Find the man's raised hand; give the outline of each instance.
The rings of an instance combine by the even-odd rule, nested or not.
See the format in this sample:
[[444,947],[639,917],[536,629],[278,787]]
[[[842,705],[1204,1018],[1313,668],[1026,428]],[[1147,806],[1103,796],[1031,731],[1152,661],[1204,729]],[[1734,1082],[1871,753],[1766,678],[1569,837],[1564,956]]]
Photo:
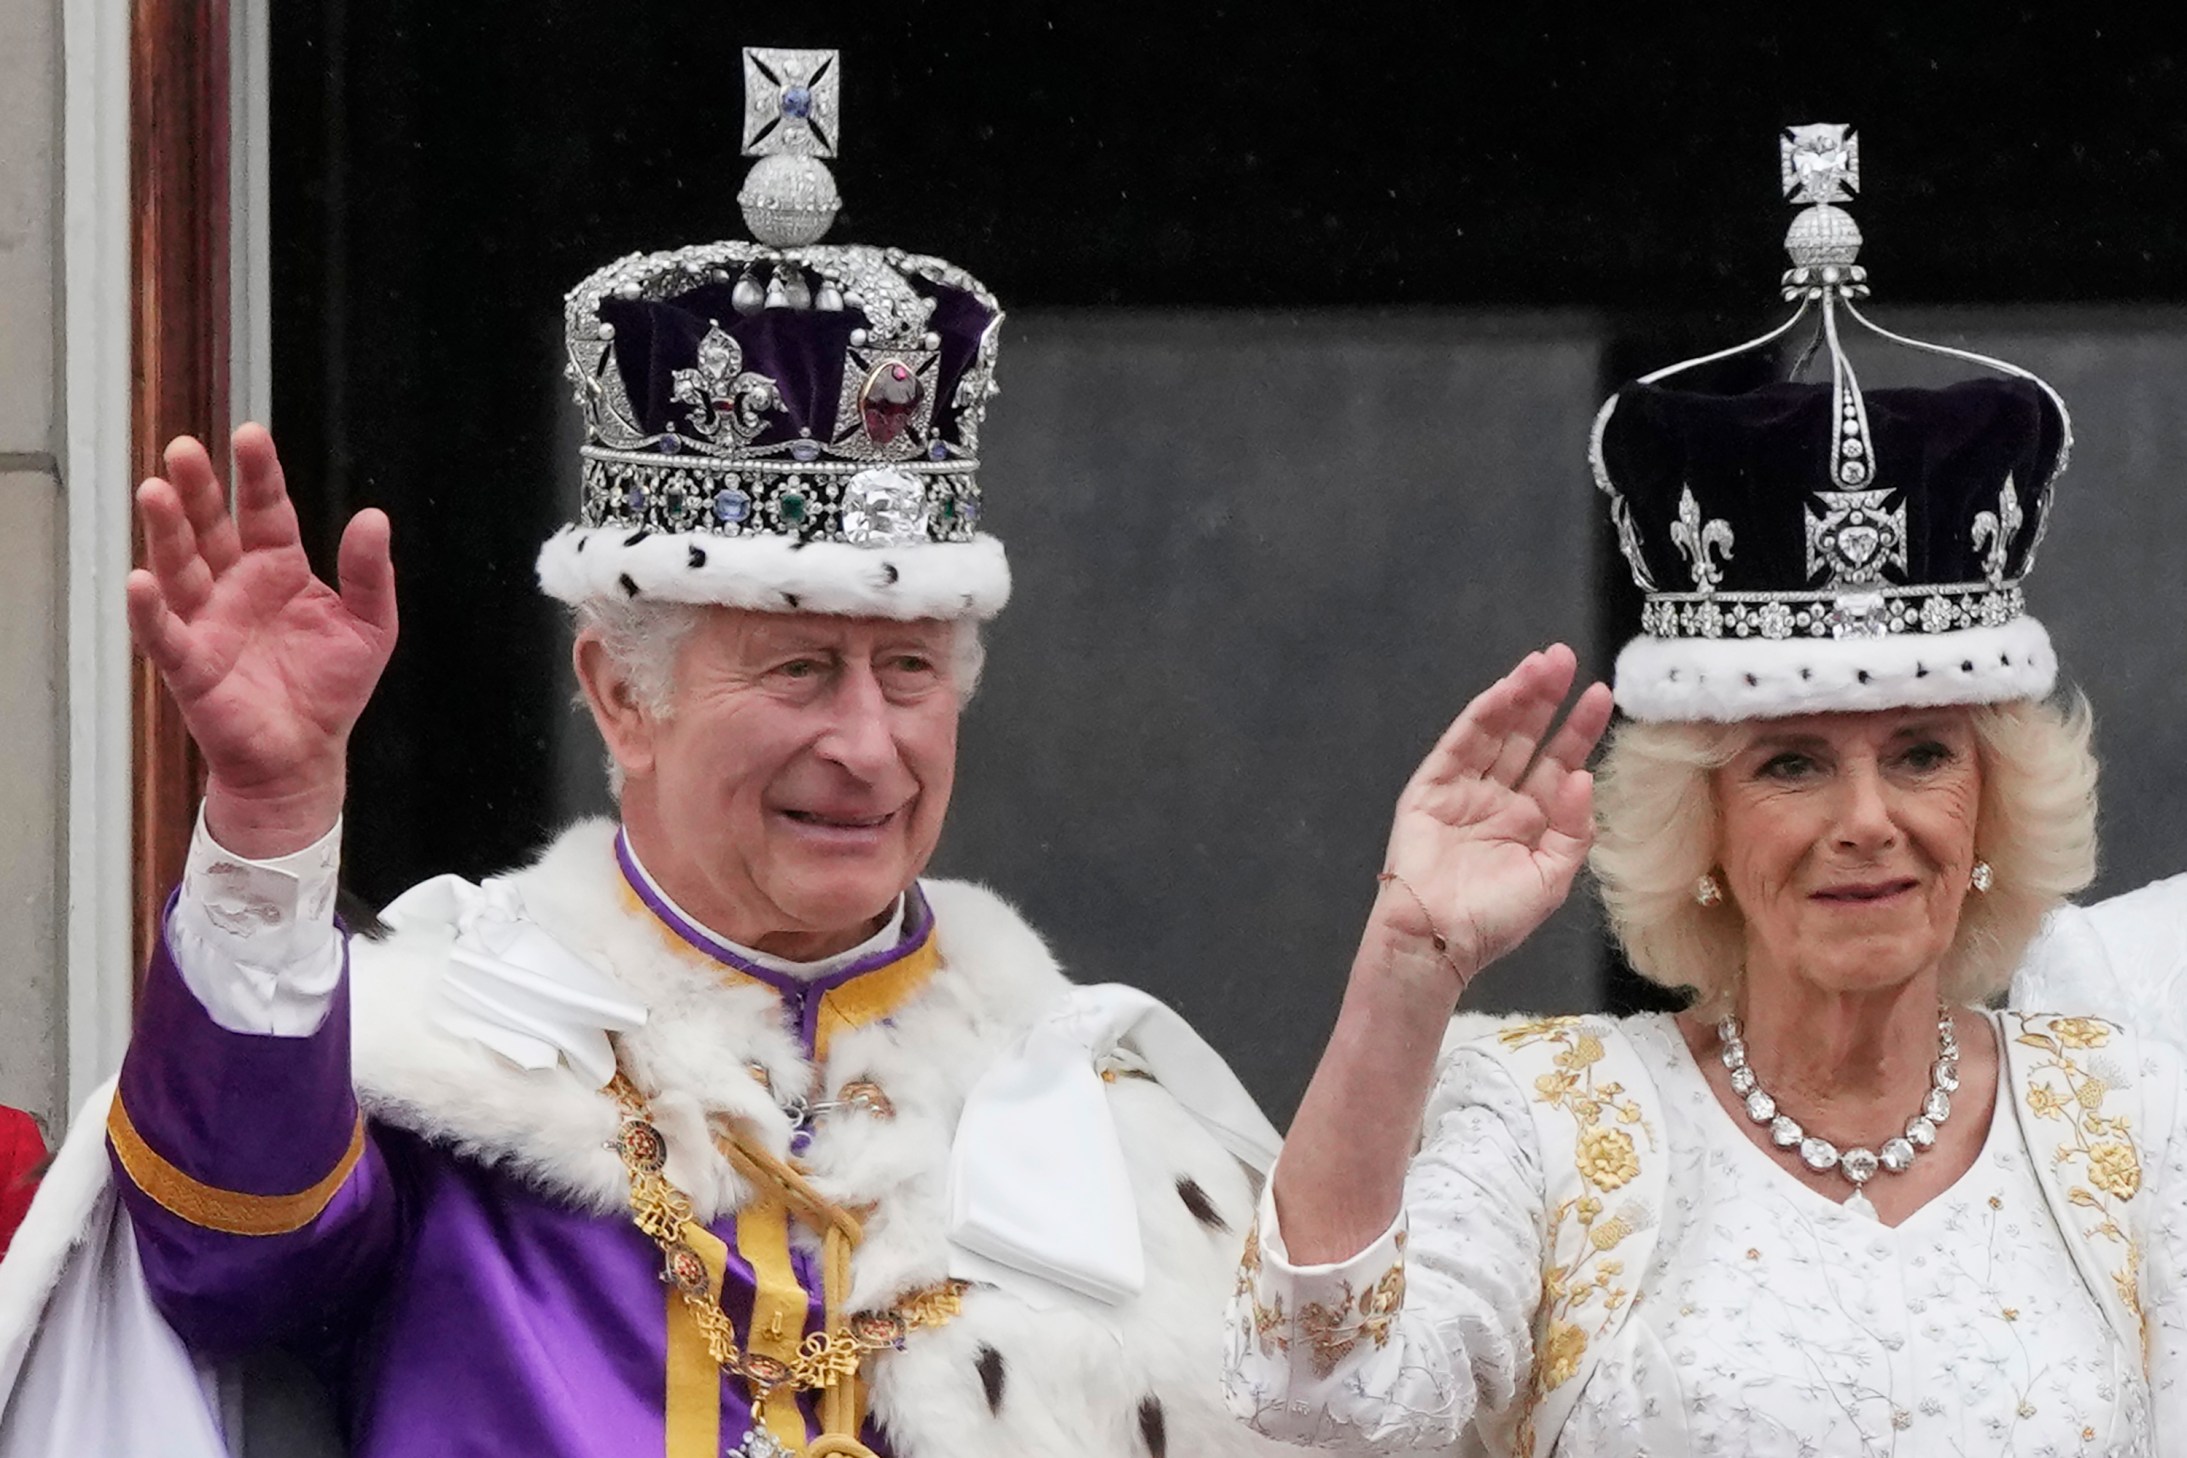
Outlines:
[[262,427],[246,423],[233,437],[236,484],[234,514],[202,444],[180,436],[164,452],[166,475],[146,480],[136,494],[150,565],[129,574],[126,605],[133,639],[169,687],[209,769],[206,816],[214,839],[237,854],[261,859],[301,849],[327,832],[341,812],[348,737],[380,677],[397,637],[397,614],[387,517],[375,508],[357,513],[344,532],[338,555],[339,593],[311,572],[272,439]]

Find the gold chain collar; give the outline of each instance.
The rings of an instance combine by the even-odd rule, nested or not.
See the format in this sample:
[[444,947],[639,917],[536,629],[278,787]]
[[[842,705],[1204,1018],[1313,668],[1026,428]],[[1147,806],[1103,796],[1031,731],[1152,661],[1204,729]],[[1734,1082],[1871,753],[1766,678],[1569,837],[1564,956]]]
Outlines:
[[[942,1325],[959,1314],[966,1282],[950,1281],[912,1293],[887,1311],[857,1313],[840,1322],[830,1310],[825,1330],[806,1335],[792,1361],[741,1351],[732,1321],[712,1296],[704,1260],[684,1236],[685,1225],[697,1223],[690,1198],[664,1178],[667,1144],[654,1122],[649,1101],[619,1069],[608,1088],[624,1114],[612,1147],[626,1166],[634,1224],[657,1244],[663,1255],[662,1279],[677,1289],[704,1336],[711,1357],[721,1369],[746,1381],[755,1391],[753,1432],[762,1432],[759,1414],[777,1390],[828,1392],[854,1378],[866,1355],[900,1348],[910,1332]],[[866,1453],[848,1435],[824,1435],[808,1453]],[[735,1166],[780,1164],[762,1152],[740,1147]],[[804,1181],[785,1167],[767,1170],[778,1180]]]

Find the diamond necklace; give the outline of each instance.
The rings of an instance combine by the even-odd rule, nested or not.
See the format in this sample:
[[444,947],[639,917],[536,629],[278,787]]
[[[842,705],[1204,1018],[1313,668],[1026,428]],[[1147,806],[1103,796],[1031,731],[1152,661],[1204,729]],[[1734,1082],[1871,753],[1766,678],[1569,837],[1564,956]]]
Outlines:
[[1949,1008],[1940,1005],[1938,1019],[1939,1052],[1931,1070],[1931,1084],[1918,1112],[1907,1121],[1904,1134],[1884,1141],[1879,1150],[1860,1147],[1841,1152],[1830,1141],[1808,1134],[1797,1121],[1780,1111],[1775,1098],[1763,1089],[1748,1062],[1741,1020],[1735,1016],[1726,1017],[1716,1026],[1721,1043],[1720,1058],[1751,1122],[1769,1129],[1772,1142],[1778,1149],[1793,1150],[1808,1168],[1820,1174],[1835,1169],[1855,1187],[1844,1205],[1873,1219],[1876,1213],[1863,1188],[1880,1170],[1899,1175],[1911,1167],[1917,1155],[1934,1147],[1940,1126],[1950,1117],[1951,1095],[1959,1086],[1959,1049]]

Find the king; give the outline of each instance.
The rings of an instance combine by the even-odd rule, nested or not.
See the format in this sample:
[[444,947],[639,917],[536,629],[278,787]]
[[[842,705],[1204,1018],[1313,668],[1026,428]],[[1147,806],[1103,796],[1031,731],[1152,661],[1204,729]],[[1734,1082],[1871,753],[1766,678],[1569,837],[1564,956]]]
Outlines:
[[181,438],[138,495],[151,564],[128,583],[133,636],[172,690],[210,772],[198,833],[149,967],[119,1087],[78,1129],[33,1212],[38,1330],[0,1353],[7,1414],[0,1451],[202,1454],[312,1451],[270,1372],[317,1377],[338,1450],[358,1458],[844,1455],[1148,1458],[1261,1452],[1217,1407],[1220,1317],[1276,1135],[1224,1062],[1160,1001],[1126,986],[1076,986],[1007,903],[979,886],[923,878],[952,794],[959,717],[981,669],[980,629],[1010,591],[1002,545],[982,530],[978,450],[1003,316],[977,280],[937,258],[819,241],[833,220],[840,72],[833,52],[748,50],[744,212],[756,238],[625,258],[584,279],[566,299],[567,368],[585,424],[580,517],[544,545],[538,578],[572,612],[576,676],[605,744],[620,816],[570,827],[528,867],[478,883],[442,875],[354,927],[333,915],[347,743],[398,634],[388,519],[367,509],[346,527],[336,589],[313,578],[269,435],[238,431],[233,509],[203,447]]

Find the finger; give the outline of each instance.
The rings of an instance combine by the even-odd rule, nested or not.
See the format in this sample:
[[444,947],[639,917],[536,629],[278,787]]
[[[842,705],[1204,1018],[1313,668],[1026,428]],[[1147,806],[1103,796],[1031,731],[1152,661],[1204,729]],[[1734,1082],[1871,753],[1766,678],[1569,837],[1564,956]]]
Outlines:
[[1548,819],[1539,840],[1541,854],[1566,867],[1566,879],[1585,857],[1593,837],[1592,775],[1584,770],[1559,773],[1558,779],[1540,803]]
[[285,478],[270,436],[260,425],[248,424],[237,430],[233,443],[236,457],[236,492],[235,515],[241,550],[302,548],[297,518],[285,485]]
[[1504,739],[1520,710],[1521,685],[1537,655],[1530,655],[1509,674],[1490,685],[1470,701],[1433,746],[1416,773],[1414,782],[1429,785],[1482,776],[1493,766],[1503,746]]
[[1561,643],[1528,655],[1513,670],[1470,703],[1425,760],[1415,778],[1427,783],[1495,775],[1508,755],[1516,761],[1501,778],[1507,784],[1519,776],[1551,720],[1576,668],[1576,657]]
[[194,436],[180,435],[170,441],[162,454],[166,478],[176,494],[183,512],[197,530],[197,523],[209,524],[227,515],[227,497],[206,449]]
[[1573,705],[1556,734],[1543,749],[1535,770],[1553,767],[1569,771],[1583,768],[1606,730],[1613,710],[1613,698],[1608,686],[1599,682],[1590,685]]
[[177,436],[162,453],[166,471],[197,540],[197,549],[216,579],[240,554],[226,490],[216,473],[207,450],[194,436]]
[[182,620],[169,609],[153,574],[143,569],[135,569],[125,579],[126,614],[132,637],[138,648],[163,676],[170,678],[182,668],[187,656],[186,630]]
[[171,482],[154,477],[141,484],[136,498],[144,531],[147,563],[167,608],[186,617],[196,613],[213,591],[214,575],[203,558],[182,501]]
[[383,511],[369,507],[352,518],[341,539],[337,561],[339,589],[344,605],[353,615],[392,640],[397,630],[397,603],[391,555],[391,524]]
[[1524,674],[1518,711],[1487,777],[1516,786],[1535,758],[1542,741],[1554,721],[1576,671],[1576,656],[1560,643],[1531,658]]

